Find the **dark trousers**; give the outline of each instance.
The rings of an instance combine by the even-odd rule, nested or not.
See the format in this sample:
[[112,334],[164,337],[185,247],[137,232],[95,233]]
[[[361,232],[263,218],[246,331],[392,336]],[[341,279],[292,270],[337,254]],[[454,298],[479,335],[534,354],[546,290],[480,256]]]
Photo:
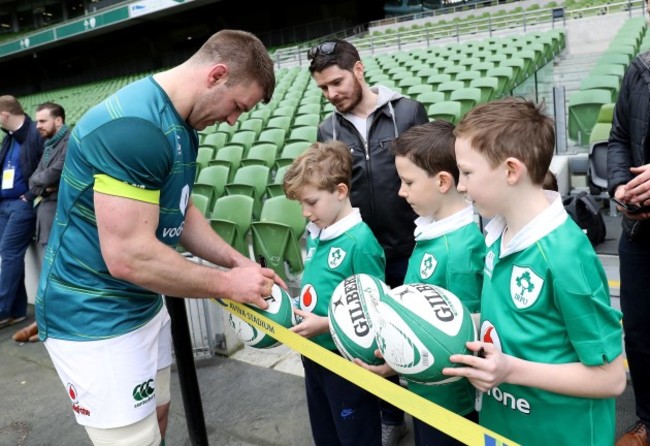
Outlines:
[[[387,259],[385,274],[385,282],[391,289],[399,286],[403,284],[408,264],[408,258],[397,258],[395,259]],[[382,417],[382,423],[389,425],[398,425],[404,422],[405,418],[404,411],[383,400],[380,400],[380,405]],[[399,375],[394,375],[385,379],[399,385]]]
[[27,248],[33,239],[36,217],[32,204],[18,199],[0,199],[0,206],[0,320],[9,317],[16,318],[26,316],[27,306],[27,294],[25,286],[25,263],[24,259]]
[[[413,421],[415,446],[463,446],[464,444],[443,432],[418,419],[414,418]],[[473,411],[463,417],[478,424],[478,412]]]
[[376,396],[303,356],[302,360],[305,373],[305,385],[312,435],[316,446],[335,446],[340,445],[359,446],[381,446],[381,421],[379,407],[379,400]]
[[650,262],[650,234],[645,234],[632,240],[622,233],[619,244],[620,278],[620,299],[623,316],[624,341],[626,354],[635,398],[637,417],[650,427]]

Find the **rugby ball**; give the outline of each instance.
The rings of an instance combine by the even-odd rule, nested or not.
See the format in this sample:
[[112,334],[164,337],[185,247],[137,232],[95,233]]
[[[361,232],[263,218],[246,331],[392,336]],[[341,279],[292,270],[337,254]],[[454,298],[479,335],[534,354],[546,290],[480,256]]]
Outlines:
[[[246,304],[246,306],[250,311],[249,315],[255,313],[261,314],[276,323],[287,328],[292,327],[295,323],[292,300],[288,293],[282,288],[275,283],[272,288],[272,293],[266,300],[269,305],[267,309],[263,310],[255,306]],[[276,347],[280,344],[277,340],[256,326],[252,324],[230,312],[229,319],[229,324],[241,342],[248,346],[261,349]],[[260,323],[273,331],[273,327],[264,322]]]
[[374,352],[378,348],[373,327],[373,321],[376,317],[376,309],[383,294],[389,291],[389,287],[379,279],[366,274],[356,274],[345,279],[336,287],[331,297],[328,315],[330,332],[337,348],[342,355],[349,360],[357,358],[368,364],[375,365],[384,363],[382,359],[375,357]]
[[455,294],[438,286],[420,283],[402,285],[391,290],[382,296],[377,312],[379,319],[375,326],[378,346],[386,362],[405,379],[413,382],[434,385],[457,381],[461,377],[450,377],[442,374],[442,368],[457,366],[448,360],[451,354],[473,354],[466,347],[466,342],[477,340],[476,329],[468,309]]

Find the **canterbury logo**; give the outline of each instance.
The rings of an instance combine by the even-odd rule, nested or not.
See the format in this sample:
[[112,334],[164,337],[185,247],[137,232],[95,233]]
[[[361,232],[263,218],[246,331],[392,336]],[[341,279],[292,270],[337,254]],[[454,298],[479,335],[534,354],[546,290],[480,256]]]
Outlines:
[[136,386],[133,390],[133,398],[137,401],[141,401],[146,399],[150,397],[154,394],[155,390],[153,386],[154,379],[151,379],[141,384]]

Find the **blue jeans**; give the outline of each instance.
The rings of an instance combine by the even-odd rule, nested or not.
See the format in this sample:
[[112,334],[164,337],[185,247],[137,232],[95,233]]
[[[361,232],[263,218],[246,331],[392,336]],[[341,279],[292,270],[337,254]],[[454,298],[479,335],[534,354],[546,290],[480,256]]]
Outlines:
[[0,319],[25,317],[27,309],[27,294],[25,286],[25,263],[24,259],[26,251],[34,236],[36,215],[32,204],[18,199],[1,199],[0,205]]
[[619,242],[620,280],[620,300],[623,317],[624,341],[626,354],[635,398],[636,416],[650,427],[650,291],[650,233],[638,234],[632,241],[623,233]]

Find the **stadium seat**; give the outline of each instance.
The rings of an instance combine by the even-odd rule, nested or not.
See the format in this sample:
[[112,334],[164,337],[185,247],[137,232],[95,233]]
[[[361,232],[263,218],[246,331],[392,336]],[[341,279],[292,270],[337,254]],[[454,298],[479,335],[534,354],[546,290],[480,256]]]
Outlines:
[[611,124],[613,121],[613,112],[614,114],[615,103],[608,103],[602,105],[599,111],[597,119],[597,123],[602,123]]
[[449,74],[439,73],[441,74],[437,74],[429,76],[426,81],[426,84],[431,85],[436,92],[438,87],[442,82],[447,82],[452,80],[452,76]]
[[421,93],[430,92],[434,91],[432,86],[421,82],[421,83],[412,86],[407,89],[405,94],[410,97],[413,98],[417,97],[417,95]]
[[444,120],[456,125],[461,115],[461,103],[456,101],[444,101],[432,104],[427,109],[427,114],[430,120]]
[[290,131],[289,135],[285,140],[285,144],[287,144],[299,141],[306,141],[313,144],[317,139],[318,125],[311,125],[309,126],[303,126],[293,127]]
[[269,119],[266,125],[265,129],[278,128],[283,129],[285,132],[288,131],[292,123],[292,118],[285,116],[277,116]]
[[[590,135],[588,157],[587,180],[590,192],[590,194],[598,198],[605,199],[609,198],[608,190],[607,153],[608,142],[611,129],[611,123],[596,123]],[[610,215],[616,215],[616,207],[614,202],[609,202],[609,209]]]
[[203,216],[207,216],[209,205],[210,197],[206,196],[201,193],[192,192],[191,196],[193,205],[201,212]]
[[470,83],[470,88],[477,88],[481,90],[481,98],[479,103],[483,103],[488,102],[496,98],[495,93],[498,88],[499,84],[499,80],[497,78],[484,76],[477,79],[472,80]]
[[499,82],[497,88],[494,93],[494,98],[498,98],[504,96],[510,95],[511,86],[513,75],[513,71],[512,67],[496,67],[488,70],[486,73],[486,77],[493,77],[497,78]]
[[264,204],[259,221],[252,221],[251,228],[253,254],[255,258],[262,256],[266,259],[268,267],[274,270],[284,281],[296,280],[304,268],[302,252],[300,246],[300,240],[303,235],[306,224],[306,220],[302,213],[301,205],[296,201],[287,199],[284,195],[266,199]]
[[271,198],[277,196],[285,196],[283,184],[283,179],[286,172],[289,167],[288,164],[277,168],[274,177],[268,185],[267,183],[266,192],[266,197]]
[[257,142],[268,142],[273,143],[280,149],[284,145],[285,141],[285,137],[287,132],[283,129],[277,128],[269,128],[262,131],[258,137]]
[[442,83],[438,85],[436,91],[441,92],[445,94],[445,100],[449,100],[452,92],[456,90],[464,88],[464,82],[460,81],[448,81]]
[[568,123],[569,137],[583,146],[587,146],[592,128],[596,122],[602,105],[611,102],[611,91],[602,89],[591,89],[574,91],[569,98],[568,113]]
[[507,59],[500,64],[500,67],[512,67],[512,78],[510,86],[510,89],[514,89],[518,85],[522,83],[526,78],[527,68],[525,60],[522,58],[516,57],[512,57]]
[[193,193],[201,194],[205,196],[209,199],[208,204],[208,209],[210,209],[216,199],[223,195],[225,185],[228,181],[229,168],[225,166],[218,165],[214,166],[208,166],[202,169],[199,173],[192,190]]
[[231,136],[231,134],[219,131],[207,134],[203,139],[201,145],[209,145],[213,147],[218,150],[226,144]]
[[461,81],[463,82],[465,87],[468,87],[472,80],[482,77],[481,72],[468,69],[460,73],[458,73],[455,80],[457,81]]
[[320,116],[320,112],[314,114],[310,114],[296,115],[290,128],[291,129],[295,127],[306,126],[317,126],[320,124],[321,120]]
[[470,70],[475,71],[481,72],[481,76],[485,76],[488,70],[495,67],[495,64],[492,62],[478,62],[480,63],[473,64],[470,68]]
[[276,160],[278,149],[276,145],[272,143],[266,143],[257,143],[251,146],[247,155],[241,159],[240,166],[257,165],[263,165],[272,168]]
[[227,195],[231,195],[240,194],[252,197],[254,201],[253,210],[254,219],[258,219],[260,215],[262,200],[267,185],[269,180],[270,172],[270,168],[263,165],[249,165],[247,166],[242,166],[236,171],[232,182],[226,184],[224,188]]
[[241,122],[239,129],[239,131],[246,130],[250,130],[255,132],[255,136],[257,137],[261,131],[264,126],[263,118],[249,118]]
[[202,169],[207,166],[209,161],[214,157],[215,153],[215,149],[210,146],[203,145],[198,147],[197,152],[197,156],[196,160],[197,166],[197,174]]
[[610,75],[617,76],[621,81],[623,77],[626,69],[623,65],[617,64],[606,63],[602,64],[598,64],[592,68],[589,74],[592,75]]
[[466,71],[466,68],[462,65],[449,65],[443,69],[442,73],[451,75],[451,80],[455,80],[458,74],[464,71]]
[[451,92],[450,101],[456,101],[461,103],[461,108],[460,112],[459,119],[463,117],[467,112],[480,102],[481,98],[481,90],[478,88],[467,87],[469,88],[460,88]]
[[276,170],[284,166],[291,164],[296,157],[304,152],[312,143],[308,141],[296,141],[291,143],[285,144],[282,149],[280,154],[275,161]]
[[617,76],[592,74],[583,79],[580,85],[580,90],[597,89],[605,89],[611,91],[611,101],[615,102],[618,96],[620,85],[620,80]]
[[[296,119],[303,115],[315,115],[320,116],[321,108],[321,102],[320,96],[313,102],[300,105],[299,106],[296,111],[295,116]],[[321,94],[319,91],[319,95]]]
[[249,118],[260,118],[262,119],[265,126],[270,117],[271,112],[270,108],[267,107],[261,108],[256,109],[251,111],[249,115]]
[[253,198],[248,196],[240,195],[229,195],[220,197],[216,200],[212,209],[209,220],[212,229],[220,235],[223,240],[245,256],[250,258],[250,253],[249,244],[247,239],[252,221],[253,215]]
[[420,103],[426,108],[430,105],[437,102],[441,102],[445,100],[445,94],[442,92],[432,91],[418,94],[415,98]]
[[208,163],[209,166],[216,165],[221,165],[226,166],[229,170],[228,181],[232,181],[235,172],[240,167],[243,156],[243,146],[236,144],[232,145],[227,145],[220,149],[213,158]]
[[248,151],[258,137],[255,131],[251,130],[239,130],[233,134],[229,142],[230,145],[238,144],[243,147],[243,154],[244,158],[247,155]]

